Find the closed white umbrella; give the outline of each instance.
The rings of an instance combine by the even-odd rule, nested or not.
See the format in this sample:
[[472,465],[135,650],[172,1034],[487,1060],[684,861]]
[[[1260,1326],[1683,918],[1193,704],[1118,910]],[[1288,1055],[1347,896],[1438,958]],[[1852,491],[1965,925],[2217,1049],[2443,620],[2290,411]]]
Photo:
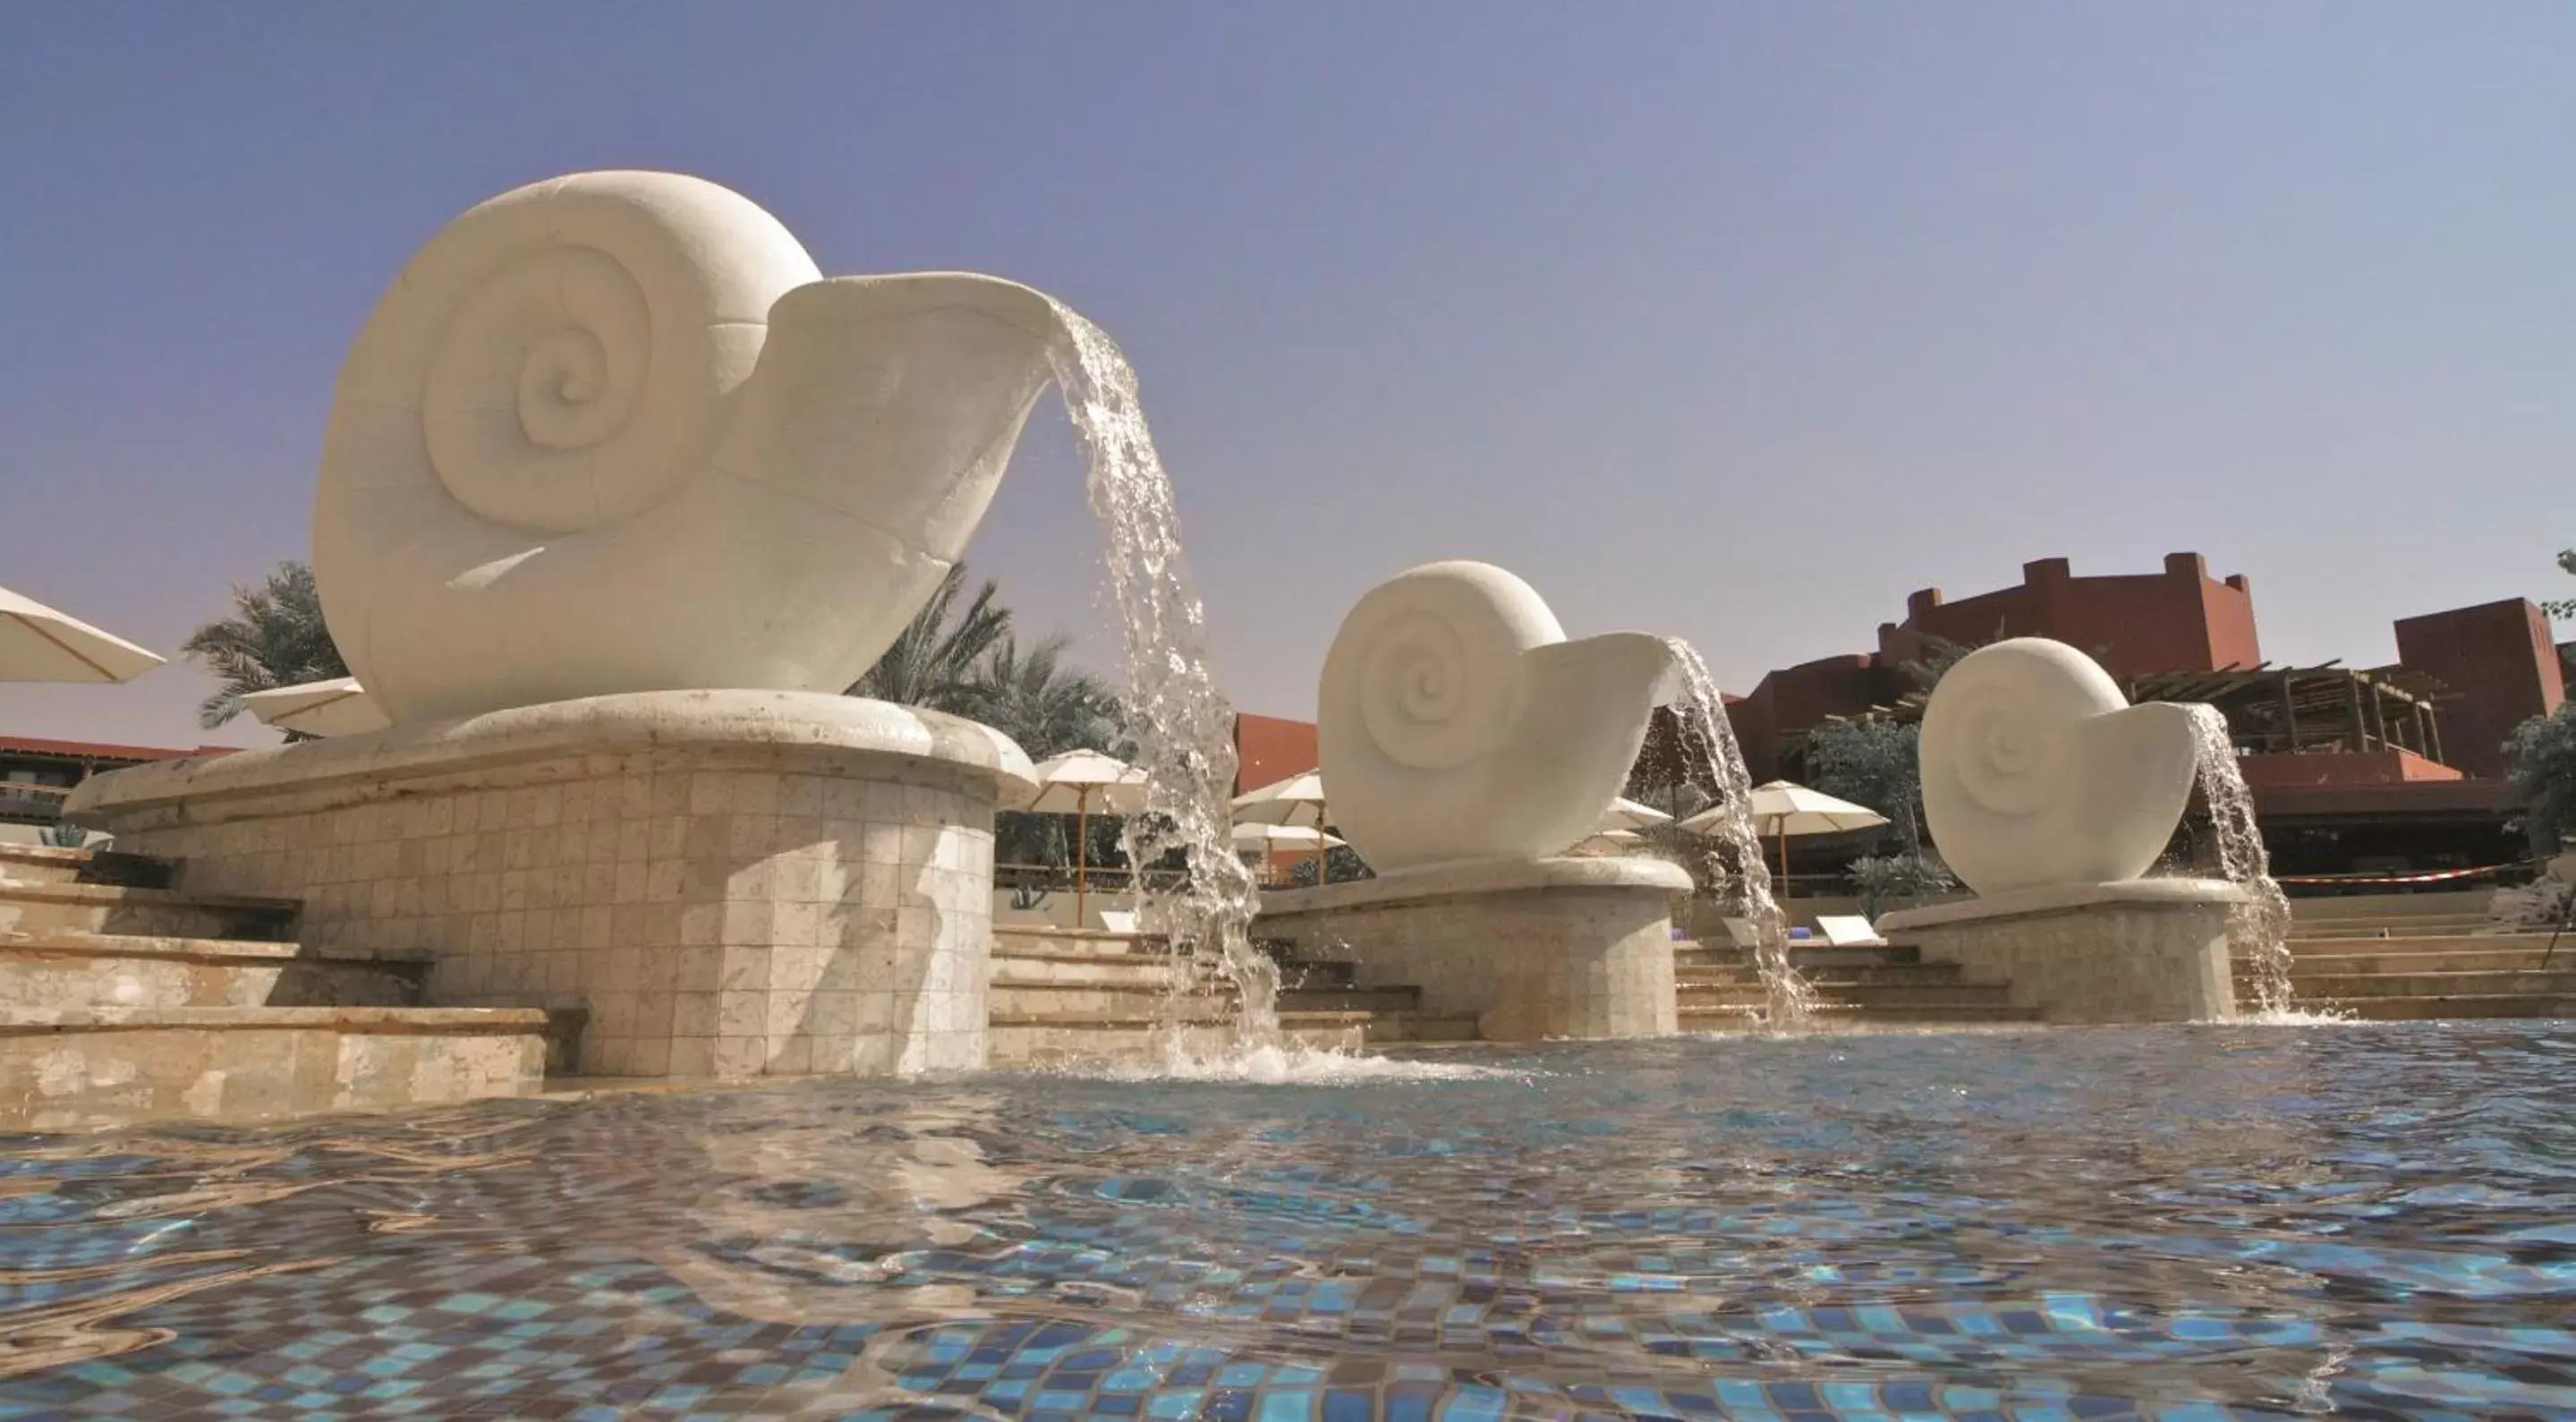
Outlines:
[[243,695],[242,703],[263,724],[318,737],[344,736],[383,730],[392,725],[389,716],[365,692],[355,677],[341,677]]
[[1033,813],[1072,813],[1078,818],[1075,845],[1077,904],[1076,926],[1085,924],[1084,908],[1087,891],[1087,817],[1095,805],[1107,813],[1131,814],[1143,810],[1147,779],[1143,769],[1097,751],[1080,748],[1049,758],[1033,767],[1037,793],[1020,808]]
[[9,590],[0,587],[0,681],[27,682],[116,683],[127,681],[163,663],[163,657]]
[[[1780,875],[1784,898],[1787,890],[1787,839],[1855,831],[1884,825],[1890,822],[1880,813],[1792,782],[1774,781],[1754,788],[1748,808],[1757,833],[1777,837],[1780,844]],[[1682,829],[1706,834],[1724,818],[1723,807],[1710,809],[1681,822]]]
[[[1302,827],[1321,831],[1327,827],[1327,809],[1323,784],[1318,771],[1308,771],[1258,788],[1236,797],[1232,804],[1232,818],[1236,824],[1261,824]],[[1328,882],[1328,862],[1324,846],[1317,846],[1318,885]]]

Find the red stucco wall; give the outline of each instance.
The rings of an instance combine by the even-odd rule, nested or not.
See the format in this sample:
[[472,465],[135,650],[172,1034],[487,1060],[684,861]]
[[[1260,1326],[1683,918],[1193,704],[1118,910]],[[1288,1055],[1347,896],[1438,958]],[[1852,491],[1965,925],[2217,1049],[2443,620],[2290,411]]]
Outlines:
[[2440,678],[2457,696],[2439,705],[2443,761],[2477,777],[2498,776],[2506,769],[2501,744],[2525,718],[2553,713],[2565,698],[2562,668],[2546,616],[2528,600],[2514,599],[2403,619],[2394,624],[2401,665]]

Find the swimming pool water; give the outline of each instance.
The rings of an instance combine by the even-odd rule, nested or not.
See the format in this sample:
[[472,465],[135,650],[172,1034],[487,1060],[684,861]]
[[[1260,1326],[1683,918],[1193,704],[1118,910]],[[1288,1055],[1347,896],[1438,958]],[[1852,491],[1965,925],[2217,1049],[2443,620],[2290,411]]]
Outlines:
[[2334,1411],[2365,1416],[2576,1415],[2576,1028],[2495,1023],[1670,1040],[1439,1056],[1494,1069],[1478,1078],[1284,1086],[997,1075],[913,1084],[836,1081],[462,1108],[260,1131],[196,1128],[0,1141],[0,1417],[840,1417],[1478,1419],[1508,1416],[2182,1418]]

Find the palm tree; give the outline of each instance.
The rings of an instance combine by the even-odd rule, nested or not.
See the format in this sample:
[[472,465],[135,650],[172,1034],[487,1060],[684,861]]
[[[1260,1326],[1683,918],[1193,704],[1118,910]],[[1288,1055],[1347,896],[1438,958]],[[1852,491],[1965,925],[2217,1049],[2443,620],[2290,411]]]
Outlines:
[[228,722],[243,710],[242,697],[250,693],[350,675],[325,623],[311,566],[291,559],[278,565],[261,587],[234,587],[232,616],[202,625],[182,645],[182,652],[204,664],[223,688],[200,703],[198,720],[208,730]]
[[1015,637],[1006,636],[987,656],[979,672],[972,715],[1012,737],[1035,760],[1073,749],[1112,750],[1120,733],[1121,713],[1115,696],[1099,678],[1061,662],[1069,640],[1059,633],[1045,638],[1023,653]]
[[870,669],[846,689],[846,694],[964,715],[973,715],[981,692],[981,666],[1010,630],[1011,613],[995,603],[998,583],[988,579],[952,621],[951,614],[967,576],[963,564],[953,565],[925,605]]

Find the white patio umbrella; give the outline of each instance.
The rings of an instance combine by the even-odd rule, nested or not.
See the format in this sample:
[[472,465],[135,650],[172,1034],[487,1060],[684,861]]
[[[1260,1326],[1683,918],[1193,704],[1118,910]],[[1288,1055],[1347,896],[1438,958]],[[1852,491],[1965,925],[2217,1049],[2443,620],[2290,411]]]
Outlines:
[[341,677],[243,695],[242,702],[262,724],[318,737],[344,736],[382,730],[392,725],[389,716],[365,692],[355,677]]
[[1668,822],[1672,816],[1636,801],[1623,798],[1614,798],[1596,826],[1596,832],[1633,831]]
[[1076,925],[1083,925],[1087,882],[1087,820],[1095,804],[1107,813],[1132,814],[1143,810],[1147,779],[1143,769],[1097,751],[1079,748],[1050,758],[1033,767],[1038,792],[1020,808],[1033,813],[1075,814],[1078,823],[1075,844],[1077,906]]
[[129,680],[163,663],[163,657],[9,590],[0,587],[0,681],[29,682],[120,683]]
[[[1783,898],[1787,893],[1787,839],[1832,834],[1876,827],[1889,823],[1885,815],[1792,782],[1775,781],[1753,788],[1748,807],[1757,833],[1779,839],[1780,876]],[[1716,807],[1682,821],[1681,828],[1697,833],[1710,833],[1724,817],[1723,807]]]
[[1634,850],[1644,842],[1643,837],[1634,830],[1614,827],[1599,830],[1573,846],[1569,853],[1606,856],[1624,854]]
[[[1233,799],[1232,816],[1236,824],[1260,824],[1302,827],[1321,831],[1327,827],[1327,811],[1324,787],[1318,771],[1309,771],[1257,788]],[[1318,885],[1328,882],[1327,846],[1317,846]]]

